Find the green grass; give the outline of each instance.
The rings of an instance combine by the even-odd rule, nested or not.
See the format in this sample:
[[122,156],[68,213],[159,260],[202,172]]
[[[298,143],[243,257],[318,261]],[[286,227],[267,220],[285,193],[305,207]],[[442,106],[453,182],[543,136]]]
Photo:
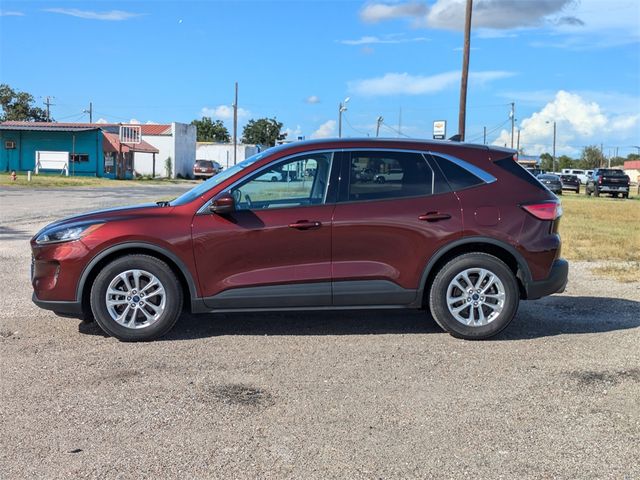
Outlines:
[[85,176],[70,176],[68,177],[57,174],[48,174],[32,175],[31,183],[27,181],[27,174],[24,172],[19,172],[16,181],[11,180],[9,173],[0,174],[0,186],[24,187],[29,188],[57,188],[90,187],[125,187],[135,185],[140,183],[149,184],[177,184],[185,182],[185,180],[173,179],[152,179],[145,177],[133,180],[114,180],[106,178],[100,178]]

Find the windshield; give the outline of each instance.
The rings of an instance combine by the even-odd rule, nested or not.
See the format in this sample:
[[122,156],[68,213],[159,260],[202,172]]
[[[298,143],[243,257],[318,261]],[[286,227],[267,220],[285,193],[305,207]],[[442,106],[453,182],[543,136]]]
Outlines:
[[186,192],[170,202],[170,206],[180,206],[188,203],[203,195],[212,188],[228,179],[237,173],[251,165],[262,158],[265,155],[266,151],[258,153],[210,178],[206,181]]

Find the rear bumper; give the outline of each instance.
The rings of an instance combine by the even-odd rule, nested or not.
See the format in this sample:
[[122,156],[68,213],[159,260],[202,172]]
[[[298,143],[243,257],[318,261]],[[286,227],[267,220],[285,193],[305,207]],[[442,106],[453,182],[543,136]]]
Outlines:
[[51,310],[62,316],[67,316],[77,318],[83,318],[83,312],[81,302],[73,301],[44,301],[38,299],[35,293],[32,294],[32,302],[42,309]]
[[629,191],[629,186],[616,186],[600,185],[597,187],[600,192],[626,193],[630,192]]
[[569,266],[567,261],[563,259],[556,259],[553,264],[549,275],[546,279],[539,281],[530,281],[525,287],[527,295],[527,299],[532,300],[536,299],[556,293],[562,293],[565,289],[567,283]]

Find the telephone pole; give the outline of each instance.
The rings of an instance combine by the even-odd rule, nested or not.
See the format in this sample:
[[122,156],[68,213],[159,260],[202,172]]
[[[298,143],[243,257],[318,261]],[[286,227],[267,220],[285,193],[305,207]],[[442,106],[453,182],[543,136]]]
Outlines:
[[89,115],[89,123],[93,123],[93,114],[92,116],[93,111],[92,106],[92,101],[91,103],[90,101],[88,110],[84,110],[83,113],[88,113]]
[[517,131],[517,147],[516,149],[519,154],[520,151],[520,134],[521,130],[519,128]]
[[511,121],[511,147],[513,150],[514,142],[514,138],[515,118],[515,102],[511,102],[511,109],[510,113]]
[[56,97],[52,97],[48,96],[45,98],[46,112],[47,118],[47,122],[49,122],[51,121],[50,112],[50,106],[55,106],[55,104],[51,103],[51,99]]
[[379,133],[380,127],[383,121],[383,117],[381,116],[380,115],[377,119],[376,133],[376,137],[380,136],[379,135]]
[[484,126],[483,129],[483,144],[487,145],[486,144],[486,126]]
[[459,117],[458,135],[460,136],[460,141],[464,141],[465,137],[466,113],[466,107],[467,89],[470,51],[470,38],[472,11],[472,0],[466,0],[465,29],[463,51],[463,59],[461,83],[460,94]]
[[234,117],[233,122],[233,131],[234,153],[234,165],[236,165],[237,159],[237,119],[238,97],[238,82],[235,82],[235,94],[233,106]]

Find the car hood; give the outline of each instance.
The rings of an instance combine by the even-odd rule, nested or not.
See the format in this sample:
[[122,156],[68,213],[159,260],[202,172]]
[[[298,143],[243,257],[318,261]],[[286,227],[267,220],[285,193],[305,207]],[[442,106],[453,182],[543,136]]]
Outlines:
[[56,221],[49,224],[40,230],[34,237],[35,239],[43,231],[52,227],[67,225],[73,225],[97,222],[106,222],[124,220],[131,218],[136,218],[156,210],[164,208],[172,208],[174,207],[160,205],[156,203],[147,203],[138,205],[109,208],[91,211],[68,217]]

